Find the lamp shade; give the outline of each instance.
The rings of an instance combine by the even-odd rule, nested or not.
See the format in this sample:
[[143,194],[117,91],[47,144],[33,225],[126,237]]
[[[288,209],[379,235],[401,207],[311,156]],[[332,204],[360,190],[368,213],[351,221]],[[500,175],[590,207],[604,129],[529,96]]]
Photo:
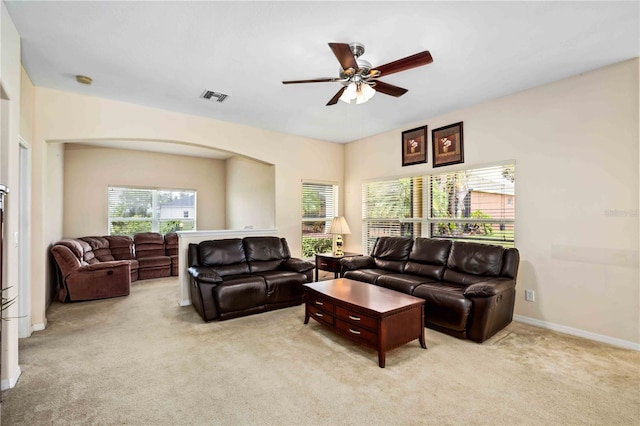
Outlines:
[[328,232],[330,234],[336,234],[340,235],[347,234],[351,234],[349,227],[344,217],[334,217]]

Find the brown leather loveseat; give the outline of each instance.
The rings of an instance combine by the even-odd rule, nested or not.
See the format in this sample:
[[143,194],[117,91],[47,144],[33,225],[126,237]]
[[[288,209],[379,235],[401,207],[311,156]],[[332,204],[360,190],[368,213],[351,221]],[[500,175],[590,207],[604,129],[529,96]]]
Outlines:
[[286,240],[278,237],[247,237],[233,239],[211,240],[189,245],[188,252],[188,272],[190,276],[190,292],[192,304],[195,309],[205,321],[228,319],[301,304],[304,296],[304,283],[312,281],[314,264],[300,259],[292,258]]
[[376,240],[370,255],[341,259],[342,272],[344,277],[374,284],[425,299],[425,326],[461,338],[466,338],[478,342],[483,342],[505,327],[512,321],[515,298],[515,287],[520,255],[517,249],[492,245],[427,238],[381,237]]

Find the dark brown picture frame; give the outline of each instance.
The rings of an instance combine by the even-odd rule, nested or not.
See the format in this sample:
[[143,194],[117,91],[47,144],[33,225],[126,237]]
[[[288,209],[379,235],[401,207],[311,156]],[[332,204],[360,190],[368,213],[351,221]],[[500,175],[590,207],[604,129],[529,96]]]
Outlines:
[[402,166],[415,165],[413,164],[427,163],[427,141],[428,129],[426,125],[421,127],[416,128],[402,132]]
[[432,130],[432,149],[433,167],[440,167],[455,164],[464,163],[463,130],[463,122],[460,122]]

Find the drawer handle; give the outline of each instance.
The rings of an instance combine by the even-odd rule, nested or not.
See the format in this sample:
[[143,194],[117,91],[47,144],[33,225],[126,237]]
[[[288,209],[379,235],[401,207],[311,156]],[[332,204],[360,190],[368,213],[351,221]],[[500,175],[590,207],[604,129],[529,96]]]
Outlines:
[[318,317],[323,317],[323,314],[321,313],[316,313],[314,314]]
[[323,304],[323,302],[317,301],[315,301],[315,304],[318,305],[322,306]]
[[349,315],[349,318],[352,320],[356,321],[360,321],[361,319],[360,317]]
[[354,330],[350,328],[349,331],[353,334],[360,335],[361,333],[360,331]]

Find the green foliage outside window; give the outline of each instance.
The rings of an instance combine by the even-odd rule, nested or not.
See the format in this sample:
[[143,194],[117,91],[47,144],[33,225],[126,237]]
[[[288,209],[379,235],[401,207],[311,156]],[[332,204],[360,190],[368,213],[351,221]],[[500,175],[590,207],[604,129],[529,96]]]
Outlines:
[[324,253],[331,252],[332,248],[332,238],[320,238],[302,237],[302,254],[303,258],[308,258],[312,257],[317,253]]
[[152,228],[151,221],[112,221],[111,226],[110,235],[127,235],[133,237],[134,234],[140,232],[151,232]]

